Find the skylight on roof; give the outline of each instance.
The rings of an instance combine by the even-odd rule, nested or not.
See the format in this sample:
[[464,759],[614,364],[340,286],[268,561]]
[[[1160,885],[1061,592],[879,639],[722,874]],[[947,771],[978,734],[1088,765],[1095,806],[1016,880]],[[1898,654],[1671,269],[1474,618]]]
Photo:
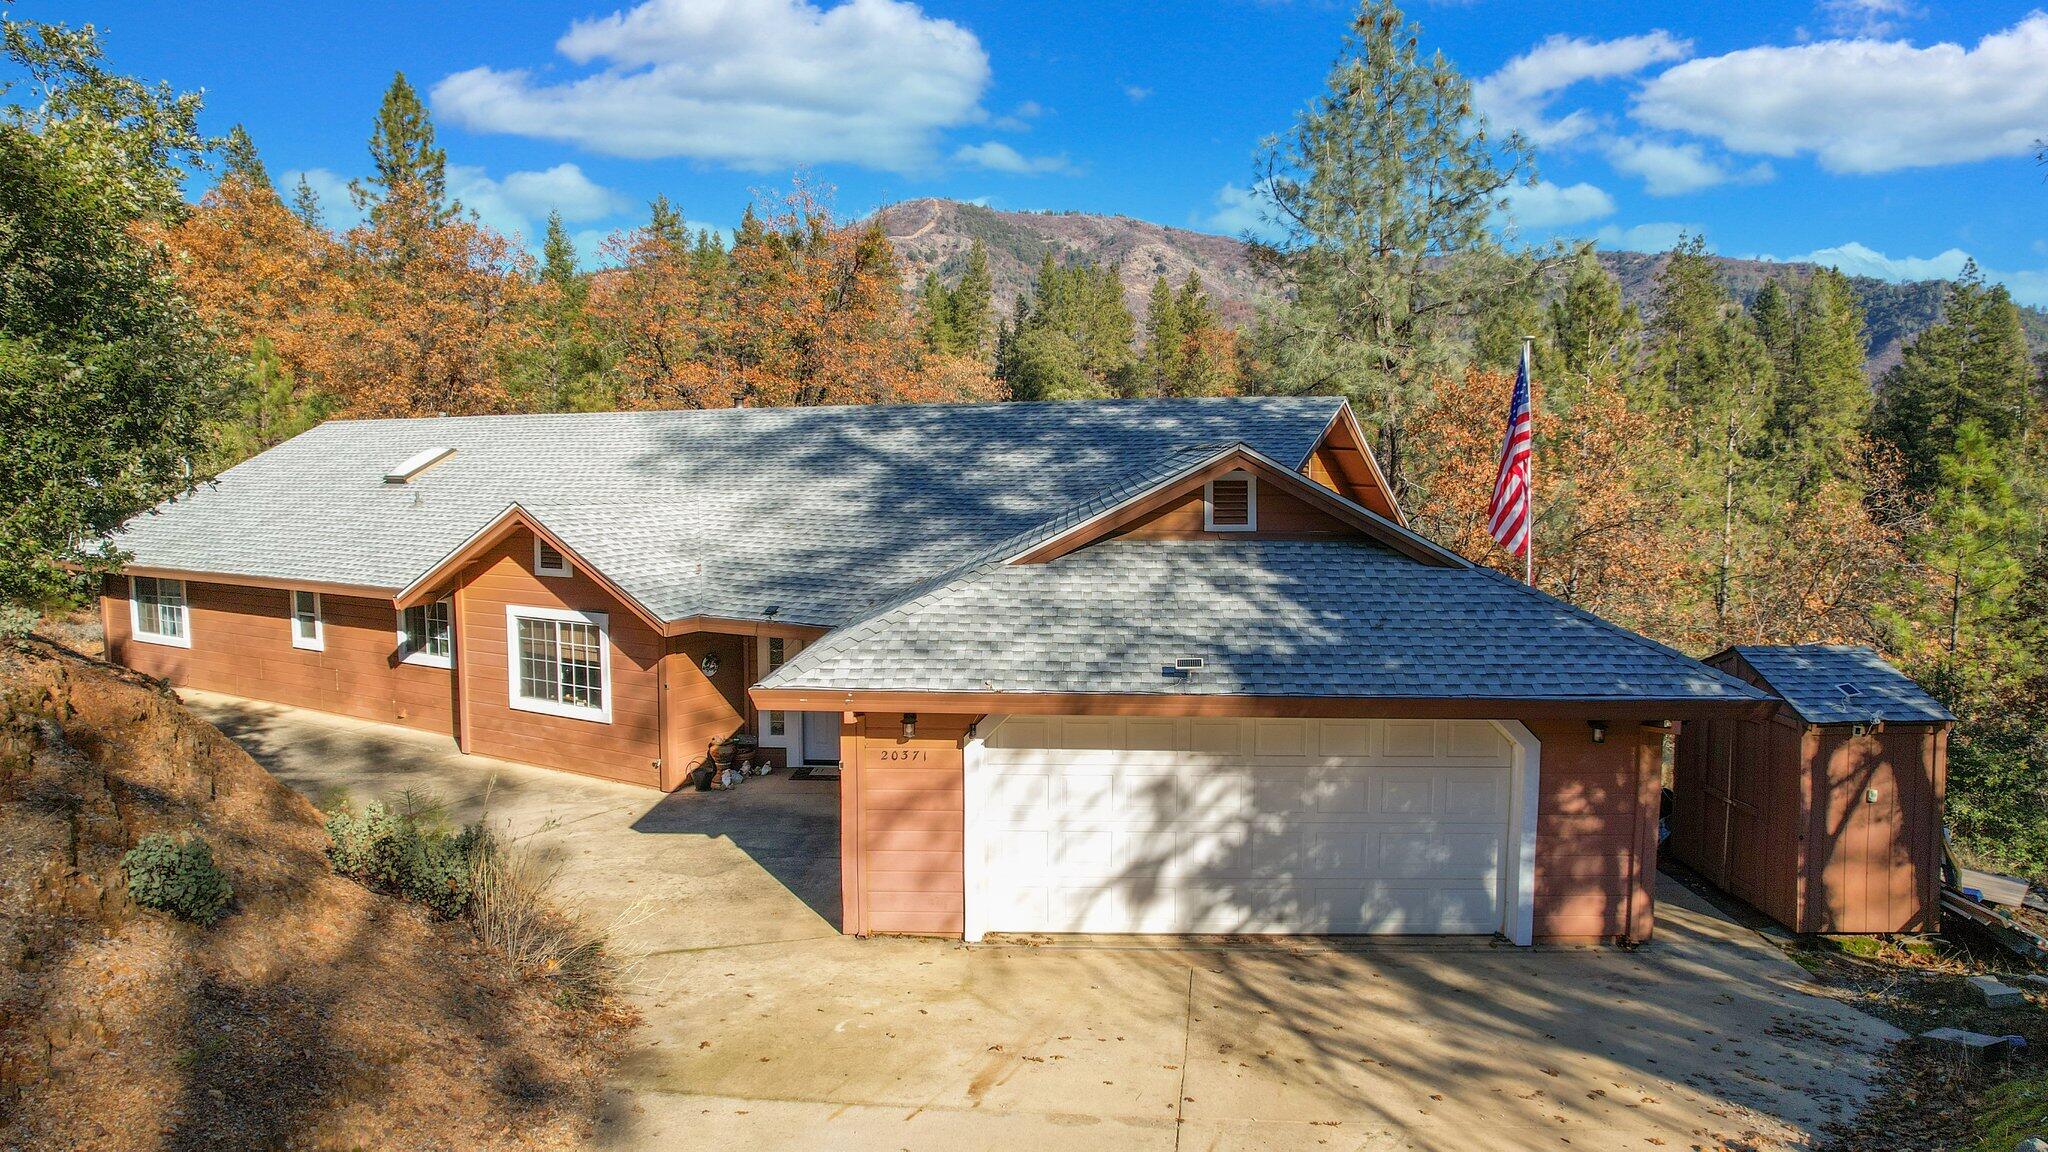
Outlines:
[[1844,696],[1852,699],[1860,697],[1864,694],[1859,687],[1850,683],[1839,683],[1834,687]]
[[420,452],[408,458],[385,473],[384,482],[388,484],[400,484],[407,483],[419,474],[454,453],[453,447],[435,447]]

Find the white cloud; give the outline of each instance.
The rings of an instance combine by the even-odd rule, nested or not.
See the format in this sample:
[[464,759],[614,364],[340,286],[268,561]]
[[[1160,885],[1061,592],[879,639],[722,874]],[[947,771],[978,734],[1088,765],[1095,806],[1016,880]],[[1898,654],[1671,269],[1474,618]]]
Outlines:
[[1644,252],[1663,252],[1674,248],[1685,236],[1701,234],[1702,230],[1696,225],[1673,222],[1654,222],[1625,227],[1610,225],[1602,228],[1593,236],[1599,246],[1612,250]]
[[1018,104],[1008,113],[1001,116],[992,122],[992,126],[999,130],[1017,132],[1029,132],[1033,121],[1045,115],[1046,109],[1037,101],[1027,100]]
[[1072,171],[1067,156],[1026,156],[1007,144],[992,141],[974,145],[962,146],[953,153],[954,160],[993,171],[1024,175],[1034,175]]
[[1633,104],[1634,115],[1649,125],[1710,137],[1732,150],[1782,157],[1810,154],[1829,172],[1864,174],[2028,154],[2048,123],[2048,14],[2034,12],[2009,29],[1985,37],[1972,49],[1948,42],[1920,48],[1902,40],[1840,39],[1790,47],[1757,47],[1679,64],[1647,82]]
[[1594,115],[1576,109],[1554,120],[1549,118],[1549,107],[1556,94],[1579,83],[1633,75],[1655,63],[1683,59],[1690,51],[1691,43],[1661,31],[1604,41],[1555,34],[1473,85],[1475,102],[1494,124],[1519,130],[1537,146],[1557,145],[1587,134],[1598,125]]
[[1142,102],[1154,94],[1152,88],[1136,85],[1125,85],[1123,91],[1132,102]]
[[[1970,260],[1970,255],[1961,249],[1951,248],[1931,256],[1889,256],[1854,240],[1843,244],[1819,249],[1802,255],[1780,257],[1766,254],[1755,257],[1761,260],[1810,263],[1836,268],[1848,275],[1870,277],[1893,282],[1955,278]],[[1979,266],[1987,282],[2003,283],[2020,303],[2048,307],[2048,270],[1999,271]]]
[[897,172],[931,164],[939,132],[986,119],[979,102],[990,79],[989,58],[973,32],[901,0],[849,0],[826,9],[801,0],[649,0],[625,11],[574,23],[556,46],[572,63],[601,66],[593,74],[559,83],[545,83],[528,70],[480,67],[448,76],[433,87],[433,104],[449,121],[470,129],[570,142],[600,153],[637,158],[695,157],[750,170],[770,170],[794,164],[844,162]]
[[1822,0],[1818,7],[1821,14],[1827,18],[1830,30],[1839,36],[1882,37],[1894,30],[1901,21],[1918,16],[1918,11],[1906,0]]
[[1700,144],[1692,142],[1674,144],[1639,138],[1628,138],[1611,142],[1607,152],[1609,161],[1617,170],[1643,178],[1646,192],[1654,196],[1683,195],[1730,182],[1757,183],[1770,180],[1775,174],[1768,163],[1759,163],[1744,169],[1736,169],[1717,158],[1708,156]]
[[1255,188],[1245,188],[1227,182],[1213,197],[1213,210],[1197,220],[1199,224],[1215,232],[1233,235],[1260,234],[1269,227],[1263,216],[1264,200]]
[[517,235],[536,243],[544,233],[544,219],[550,211],[559,211],[567,223],[589,222],[627,210],[632,204],[627,198],[590,180],[574,163],[563,163],[547,170],[513,172],[501,179],[493,179],[480,166],[450,165],[447,171],[448,193],[494,229],[506,235]]
[[1522,228],[1543,229],[1573,225],[1612,215],[1616,209],[1615,201],[1607,192],[1589,183],[1581,182],[1570,185],[1540,183],[1530,186],[1514,186],[1503,198],[1504,211]]

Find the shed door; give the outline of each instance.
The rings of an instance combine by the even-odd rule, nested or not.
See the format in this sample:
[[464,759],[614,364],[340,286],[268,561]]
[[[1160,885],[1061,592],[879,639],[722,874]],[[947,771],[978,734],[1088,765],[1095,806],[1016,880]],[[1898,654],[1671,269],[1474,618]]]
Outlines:
[[969,892],[984,932],[1209,933],[1492,933],[1502,927],[1510,813],[1511,745],[1488,722],[1262,719],[1012,718],[991,733],[967,771]]

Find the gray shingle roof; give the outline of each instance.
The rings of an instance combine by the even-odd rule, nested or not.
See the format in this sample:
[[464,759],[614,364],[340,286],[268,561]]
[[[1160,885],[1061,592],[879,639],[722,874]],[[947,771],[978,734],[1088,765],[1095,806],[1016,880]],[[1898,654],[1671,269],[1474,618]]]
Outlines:
[[[1240,442],[1293,467],[1305,457],[1342,403],[1332,398],[1234,398],[1230,399],[940,406],[936,405],[513,416],[330,422],[226,471],[215,483],[130,521],[113,539],[139,565],[211,573],[401,589],[516,501],[656,615],[758,618],[772,605],[783,622],[838,626],[1116,489],[1183,467],[1191,451]],[[383,472],[423,449],[450,446],[456,453],[403,486],[382,483]]]
[[[1812,724],[1856,723],[1877,720],[1900,723],[1937,723],[1955,720],[1954,715],[1920,686],[1867,647],[1811,644],[1782,646],[1738,646],[1732,649],[1803,719]],[[1846,684],[1856,695],[1841,691]]]
[[[816,642],[763,682],[769,688],[886,691],[1258,695],[1317,697],[1552,700],[1765,700],[1763,692],[1725,674],[1485,569],[1431,567],[1368,541],[1175,541],[1122,539],[1099,543],[1042,565],[989,565]],[[1186,680],[1165,677],[1161,667],[1186,656],[1203,658],[1206,667]]]

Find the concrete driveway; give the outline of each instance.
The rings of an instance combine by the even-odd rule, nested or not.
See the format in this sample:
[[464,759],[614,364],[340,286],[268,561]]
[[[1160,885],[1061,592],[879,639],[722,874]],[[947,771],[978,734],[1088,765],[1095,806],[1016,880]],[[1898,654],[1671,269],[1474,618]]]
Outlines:
[[1584,1149],[1789,1147],[1863,1099],[1872,1054],[1899,1035],[1888,1026],[1803,990],[1806,975],[1753,933],[1731,924],[1673,884],[1663,886],[1656,944],[1644,949],[1514,949],[1472,940],[1208,944],[1111,938],[969,946],[950,940],[844,938],[834,928],[838,911],[836,783],[771,776],[729,793],[658,793],[457,754],[446,738],[192,691],[186,699],[284,779],[318,799],[339,787],[365,799],[416,786],[436,792],[465,818],[481,810],[563,855],[567,885],[597,918],[633,913],[622,942],[642,957],[632,993],[647,1018],[640,1045],[621,1066],[597,1143],[605,1148],[892,1149]]

